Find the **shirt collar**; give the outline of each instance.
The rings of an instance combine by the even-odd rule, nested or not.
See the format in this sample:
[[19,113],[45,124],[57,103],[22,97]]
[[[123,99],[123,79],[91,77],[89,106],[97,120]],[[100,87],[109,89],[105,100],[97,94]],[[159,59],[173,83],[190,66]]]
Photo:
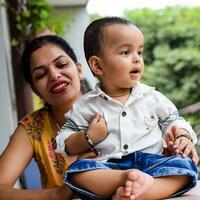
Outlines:
[[136,99],[143,98],[144,96],[150,93],[154,90],[155,90],[155,88],[141,83],[139,82],[132,88],[131,95],[132,97],[133,95],[134,99]]
[[89,93],[88,94],[89,97],[103,96],[104,97],[105,96],[111,98],[105,93],[104,93],[100,87],[100,83],[98,82],[95,87],[95,90]]
[[[131,92],[131,96],[135,98],[133,99],[138,99],[143,97],[147,94],[153,92],[151,91],[155,90],[155,88],[141,83],[139,82],[132,88]],[[95,87],[95,90],[91,93],[88,94],[89,97],[103,96],[102,97],[108,100],[109,99],[113,99],[103,91],[102,90],[100,87],[100,83],[97,83]]]

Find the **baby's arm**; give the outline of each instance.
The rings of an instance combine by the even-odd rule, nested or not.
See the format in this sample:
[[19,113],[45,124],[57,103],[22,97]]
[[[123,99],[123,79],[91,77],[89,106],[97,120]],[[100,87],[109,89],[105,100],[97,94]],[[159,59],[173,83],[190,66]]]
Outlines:
[[159,119],[159,125],[165,137],[167,145],[167,148],[163,151],[169,155],[174,155],[181,154],[183,157],[190,156],[195,163],[198,163],[199,159],[194,145],[197,143],[197,138],[196,134],[189,123],[182,117],[179,114],[177,109],[173,103],[159,92],[155,92],[156,97],[157,95],[158,100],[158,104],[156,107],[156,113]]
[[90,149],[97,144],[104,140],[107,136],[108,132],[106,123],[104,119],[101,115],[97,114],[96,115],[92,120],[89,125],[88,129],[84,131],[76,132],[70,136],[65,140],[65,150],[68,154],[72,154],[73,155],[82,153]]
[[167,152],[170,155],[175,155],[179,154],[183,156],[184,157],[190,156],[195,164],[198,164],[199,160],[199,158],[196,150],[191,138],[188,133],[185,129],[178,128],[175,126],[173,126],[166,134]]

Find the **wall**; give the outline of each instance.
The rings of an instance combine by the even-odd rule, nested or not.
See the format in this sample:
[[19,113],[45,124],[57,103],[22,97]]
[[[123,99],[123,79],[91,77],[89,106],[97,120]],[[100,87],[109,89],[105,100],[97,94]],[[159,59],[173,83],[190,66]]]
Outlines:
[[86,28],[90,21],[90,20],[85,7],[79,8],[81,7],[75,8],[77,7],[73,8],[70,8],[70,10],[73,15],[73,23],[71,24],[69,32],[67,33],[65,37],[66,39],[71,45],[75,51],[76,54],[78,58],[78,61],[82,64],[84,71],[84,75],[93,87],[94,87],[95,80],[89,68],[85,59],[83,48],[83,40],[84,32]]
[[86,28],[90,22],[90,19],[88,14],[86,10],[86,5],[81,5],[77,6],[55,6],[56,8],[56,12],[69,12],[72,17],[71,22],[65,36],[63,37],[67,40],[74,50],[77,56],[79,62],[82,64],[84,73],[84,77],[89,81],[90,85],[94,88],[95,82],[96,84],[96,80],[93,76],[89,68],[85,59],[83,48],[83,40],[84,32]]
[[[10,56],[9,41],[8,36],[9,36],[7,28],[8,27],[6,19],[6,15],[4,7],[0,7],[0,154],[2,153],[4,149],[7,145],[9,141],[9,139],[15,128],[17,124],[17,119],[15,101],[13,82],[12,71],[10,60]],[[18,183],[16,185],[18,188]]]
[[0,153],[1,153],[7,144],[10,136],[16,126],[16,119],[17,121],[16,115],[15,100],[13,83],[12,70],[10,60],[10,52],[9,45],[8,32],[7,28],[8,26],[7,24],[5,11],[3,7],[0,7],[0,53],[0,85],[0,113],[1,111],[0,118]]

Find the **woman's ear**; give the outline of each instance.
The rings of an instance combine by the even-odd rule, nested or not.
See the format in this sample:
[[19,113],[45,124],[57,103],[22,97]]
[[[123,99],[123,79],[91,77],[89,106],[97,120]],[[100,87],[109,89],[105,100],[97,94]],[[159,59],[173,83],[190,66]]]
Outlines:
[[82,79],[83,77],[83,72],[82,65],[79,63],[76,64],[76,65],[79,78]]
[[94,75],[98,76],[103,74],[103,70],[101,66],[101,62],[99,57],[95,56],[91,56],[88,61],[91,71],[95,74]]

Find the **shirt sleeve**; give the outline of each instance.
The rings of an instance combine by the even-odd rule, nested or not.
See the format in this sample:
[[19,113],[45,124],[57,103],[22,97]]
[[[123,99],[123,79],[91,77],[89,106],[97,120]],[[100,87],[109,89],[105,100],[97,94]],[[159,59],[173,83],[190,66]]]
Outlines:
[[84,130],[88,128],[88,122],[80,111],[80,106],[77,104],[75,104],[71,110],[65,114],[65,116],[67,120],[63,127],[62,127],[60,131],[56,137],[56,147],[55,151],[64,155],[66,155],[65,148],[65,140],[70,137],[73,133],[78,132],[82,130]]
[[165,134],[175,125],[179,128],[185,129],[191,137],[193,139],[193,143],[196,144],[197,142],[197,138],[196,134],[192,128],[189,122],[187,122],[184,118],[180,116],[178,111],[176,107],[170,100],[160,93],[158,92],[156,92],[156,94],[158,98],[159,103],[157,105],[155,109],[155,111],[159,119],[159,124],[163,134]]

